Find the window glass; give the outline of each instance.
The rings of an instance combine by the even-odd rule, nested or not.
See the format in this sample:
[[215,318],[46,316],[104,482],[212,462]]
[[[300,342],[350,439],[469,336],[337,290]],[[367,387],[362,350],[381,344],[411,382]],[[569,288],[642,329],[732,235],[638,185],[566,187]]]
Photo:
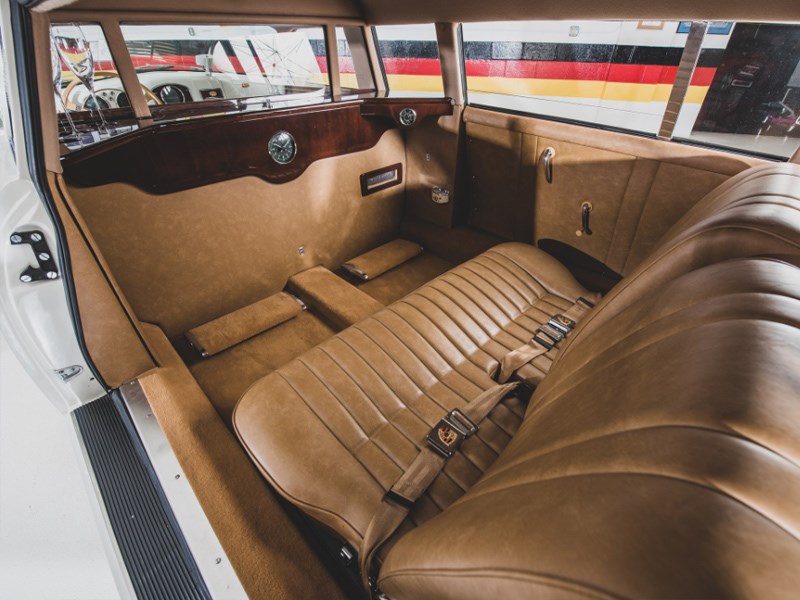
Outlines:
[[677,21],[529,21],[463,24],[464,55],[469,102],[654,134],[658,132],[675,77],[687,34]]
[[800,25],[789,24],[738,23],[725,29],[710,27],[705,36],[701,56],[713,56],[713,60],[697,69],[693,81],[698,84],[697,93],[688,95],[682,107],[673,136],[695,142],[720,146],[789,159],[800,145]]
[[97,24],[85,23],[54,24],[51,28],[52,83],[56,109],[59,114],[59,137],[63,145],[72,150],[136,128],[128,96],[123,88],[101,27]]
[[378,41],[378,46],[390,91],[392,96],[443,96],[444,90],[434,24],[423,25],[379,26],[375,28]]
[[337,48],[339,65],[340,81],[343,93],[350,93],[370,91],[376,90],[372,75],[362,28],[358,27],[336,27]]
[[[124,25],[122,32],[147,101],[152,106],[207,102],[219,100],[237,100],[229,108],[241,111],[249,104],[239,100],[259,99],[251,105],[260,108],[321,102],[327,97],[329,87],[323,28],[289,25],[228,26],[199,24],[195,25]],[[153,108],[154,116],[168,115]]]

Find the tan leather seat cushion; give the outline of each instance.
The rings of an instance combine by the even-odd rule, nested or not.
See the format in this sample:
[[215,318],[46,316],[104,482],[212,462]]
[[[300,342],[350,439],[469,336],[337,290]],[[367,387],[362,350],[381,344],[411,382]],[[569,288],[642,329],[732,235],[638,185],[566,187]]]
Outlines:
[[[501,406],[453,459],[412,513],[411,522],[393,538],[380,574],[380,587],[393,598],[439,598],[625,596],[785,597],[800,587],[800,368],[800,168],[770,164],[741,173],[710,194],[667,235],[656,251],[602,300],[563,345],[525,411],[517,400]],[[254,385],[242,398],[233,419],[241,439],[264,475],[282,494],[356,546],[381,497],[413,459],[428,430],[443,413],[487,388],[498,358],[527,339],[538,324],[585,293],[559,263],[531,247],[507,243],[479,256],[325,343]]]
[[[464,404],[495,383],[490,376],[506,353],[528,342],[537,327],[587,293],[560,263],[529,245],[509,243],[497,247],[442,276],[380,312],[346,330],[254,384],[238,403],[233,420],[237,433],[265,477],[283,495],[357,547],[383,495],[415,457],[427,433],[447,411]],[[439,513],[473,485],[503,449],[520,424],[525,406],[514,397],[495,409],[476,437],[470,439],[411,513],[411,520],[417,524]],[[543,369],[551,359],[543,357]]]

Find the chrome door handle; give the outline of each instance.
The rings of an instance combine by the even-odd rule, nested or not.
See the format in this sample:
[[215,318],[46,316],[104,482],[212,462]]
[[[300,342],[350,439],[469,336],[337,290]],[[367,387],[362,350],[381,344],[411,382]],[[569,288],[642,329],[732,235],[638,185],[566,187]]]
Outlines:
[[555,155],[555,151],[551,146],[545,149],[542,155],[543,165],[546,180],[548,184],[552,184],[553,178],[553,160]]

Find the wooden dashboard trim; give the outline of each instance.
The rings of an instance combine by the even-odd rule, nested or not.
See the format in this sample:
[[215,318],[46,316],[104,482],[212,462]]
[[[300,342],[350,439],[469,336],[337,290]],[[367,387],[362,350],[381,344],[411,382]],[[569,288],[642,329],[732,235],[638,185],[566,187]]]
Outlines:
[[[116,182],[128,183],[153,194],[165,194],[244,176],[256,176],[272,183],[283,183],[298,178],[315,160],[365,150],[375,146],[385,131],[398,126],[397,115],[404,107],[412,107],[418,114],[418,122],[425,118],[453,114],[452,102],[448,99],[394,99],[378,98],[287,109],[209,117],[152,125],[62,157],[65,181],[76,187],[90,187]],[[290,164],[282,165],[272,160],[267,151],[267,142],[273,134],[282,130],[290,132],[296,140],[298,154]]]

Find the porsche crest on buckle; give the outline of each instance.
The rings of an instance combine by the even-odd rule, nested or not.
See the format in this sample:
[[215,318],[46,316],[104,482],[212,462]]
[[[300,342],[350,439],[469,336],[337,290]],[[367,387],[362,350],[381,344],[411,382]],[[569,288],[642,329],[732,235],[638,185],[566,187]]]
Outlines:
[[457,409],[454,409],[443,418],[437,424],[428,434],[426,439],[430,447],[445,458],[448,458],[457,451],[463,441],[472,435],[478,430],[478,426],[473,423],[464,413]]
[[458,438],[458,433],[446,425],[441,425],[436,431],[438,439],[448,448],[452,446],[456,442]]

